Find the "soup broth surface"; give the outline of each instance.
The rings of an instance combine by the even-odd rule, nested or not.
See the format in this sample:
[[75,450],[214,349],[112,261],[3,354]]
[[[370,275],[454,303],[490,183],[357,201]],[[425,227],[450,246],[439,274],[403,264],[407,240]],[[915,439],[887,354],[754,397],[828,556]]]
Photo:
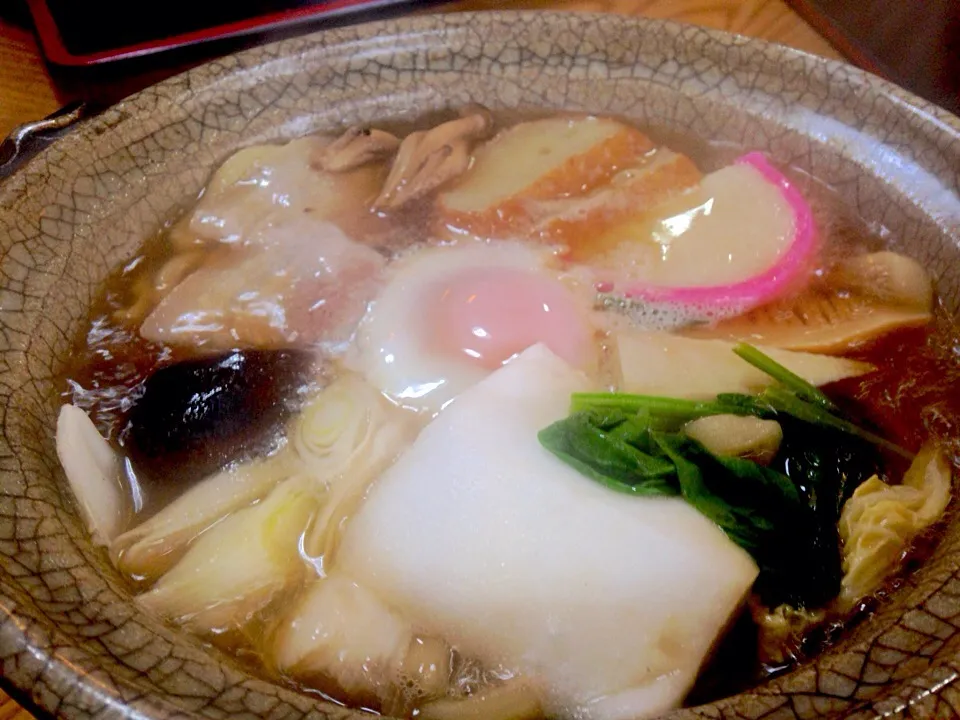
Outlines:
[[[626,285],[585,274],[564,260],[564,249],[579,242],[578,215],[555,234],[545,220],[537,231],[546,242],[518,230],[534,206],[583,196],[587,204],[617,182],[633,181],[616,162],[606,177],[585,168],[583,183],[522,201],[504,201],[496,214],[444,211],[445,193],[478,172],[487,146],[521,124],[556,118],[554,113],[495,113],[491,130],[460,148],[461,134],[450,141],[454,153],[466,148],[474,161],[435,187],[397,208],[371,211],[372,198],[343,196],[344,183],[361,188],[389,183],[395,148],[359,166],[360,169],[324,174],[329,191],[304,190],[313,173],[323,174],[321,153],[335,135],[279,160],[266,151],[231,168],[229,160],[199,200],[198,208],[166,225],[103,283],[61,377],[63,401],[83,410],[124,462],[126,515],[123,530],[130,534],[152,518],[160,519],[184,493],[193,491],[215,474],[275,468],[300,449],[298,443],[327,443],[327,434],[340,432],[340,413],[350,419],[351,403],[360,404],[349,392],[325,405],[315,400],[332,388],[357,388],[371,410],[343,432],[372,433],[359,452],[375,457],[386,442],[400,448],[369,472],[373,475],[341,491],[333,482],[314,506],[254,492],[245,503],[188,531],[136,572],[123,564],[135,542],[107,548],[130,583],[151,607],[259,674],[352,707],[386,714],[443,718],[469,714],[465,706],[447,705],[489,695],[495,718],[571,714],[566,701],[543,700],[538,685],[513,663],[501,664],[466,653],[456,640],[361,609],[369,602],[364,588],[344,585],[342,597],[306,600],[319,579],[338,576],[337,557],[350,540],[350,524],[377,487],[377,477],[460,401],[448,386],[465,390],[504,366],[498,352],[510,359],[527,349],[524,332],[488,332],[503,315],[528,317],[543,337],[538,341],[591,378],[593,389],[631,393],[621,382],[622,334],[640,329],[705,339],[756,315],[759,340],[746,339],[765,349],[763,315],[801,307],[813,291],[842,312],[852,295],[850,284],[834,270],[847,260],[881,251],[891,238],[873,219],[857,217],[831,190],[828,179],[812,178],[799,168],[779,168],[810,204],[820,240],[802,279],[785,292],[744,311],[672,327],[638,328],[634,323],[651,315],[623,312],[604,301]],[[242,287],[232,298],[237,326],[234,345],[200,328],[197,342],[145,339],[142,331],[178,288],[198,274],[249,261],[255,269],[261,242],[275,258],[284,239],[300,237],[295,223],[286,236],[272,230],[321,212],[367,255],[338,244],[324,259],[352,287],[369,275],[364,263],[383,263],[385,277],[424,277],[420,309],[434,324],[455,323],[429,298],[456,292],[458,279],[438,290],[447,260],[436,260],[437,269],[417,269],[426,252],[447,258],[470,251],[470,242],[504,241],[486,276],[482,260],[449,260],[454,278],[462,278],[468,287],[481,289],[474,304],[478,319],[467,341],[446,330],[425,342],[428,349],[397,370],[415,335],[397,304],[396,315],[382,300],[383,281],[373,290],[372,301],[332,289],[323,301],[337,313],[343,308],[345,330],[304,345],[292,305],[297,291],[322,271],[297,279],[298,258],[269,272],[249,271],[275,285]],[[868,363],[873,371],[840,379],[821,388],[843,418],[903,448],[911,457],[870,449],[878,463],[878,480],[897,487],[911,463],[912,455],[933,442],[954,468],[960,467],[960,332],[950,314],[934,300],[929,322],[901,325],[830,352],[829,355]],[[720,699],[794,668],[839,638],[849,624],[861,621],[936,544],[940,523],[909,536],[900,561],[871,593],[843,606],[838,599],[800,610],[810,614],[794,631],[776,630],[761,617],[776,610],[762,600],[758,585],[715,645],[691,690],[683,693],[687,705]],[[262,600],[237,603],[235,612],[169,610],[181,601],[157,592],[163,583],[187,594],[190,578],[169,580],[215,530],[248,512],[252,523],[275,502],[278,526],[267,542],[286,543],[296,556],[276,585],[262,588]],[[408,659],[400,674],[376,679],[377,669],[347,658],[336,671],[326,671],[317,650],[291,663],[290,617],[302,612],[304,629],[328,602],[357,611],[356,619],[338,615],[324,631],[348,636],[354,622],[376,628],[377,641],[351,639],[377,648],[394,631]],[[567,339],[573,326],[566,320],[553,335],[549,311],[536,315],[540,301],[528,279],[510,285],[511,298],[482,293],[503,274],[528,272],[531,263],[544,263],[552,282],[587,300],[583,319],[589,352]],[[751,149],[711,142],[666,128],[641,128],[659,154],[664,147],[689,158],[704,176],[729,167]],[[276,212],[253,240],[252,202],[236,188],[258,182],[275,184],[287,199],[275,202]],[[458,343],[456,370],[444,369],[439,390],[428,388],[437,353],[429,343]],[[453,113],[424,118],[414,124],[386,122],[376,127],[401,139],[456,119]],[[377,439],[371,417],[397,417],[398,438]],[[363,353],[364,337],[398,356],[375,366]],[[605,233],[607,214],[590,226],[585,244]],[[431,498],[423,498],[422,516],[405,520],[413,528],[432,513]],[[881,313],[886,299],[866,298],[865,312]],[[465,228],[501,228],[474,240]],[[415,185],[416,174],[397,186],[394,199]],[[227,572],[213,571],[209,583],[228,582]],[[319,434],[303,440],[300,434],[309,421]],[[334,193],[330,208],[323,209],[323,192]],[[567,300],[550,294],[551,311]],[[312,535],[322,518],[332,529]],[[826,323],[825,317],[805,317],[804,324]],[[235,221],[243,230],[237,237],[227,237]],[[335,506],[336,519],[325,518],[325,508]],[[391,596],[376,599],[393,609]]]

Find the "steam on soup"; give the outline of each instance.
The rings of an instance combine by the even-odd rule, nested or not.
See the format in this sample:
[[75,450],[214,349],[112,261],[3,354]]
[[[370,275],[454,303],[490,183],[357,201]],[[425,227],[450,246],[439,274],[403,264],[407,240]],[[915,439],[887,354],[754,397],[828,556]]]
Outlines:
[[479,107],[404,135],[367,127],[241,150],[219,167],[195,206],[107,281],[71,368],[57,438],[60,458],[94,540],[104,546],[144,607],[284,681],[354,707],[423,718],[644,717],[742,688],[804,659],[888,585],[940,520],[951,498],[951,465],[957,461],[956,332],[937,306],[930,276],[915,260],[885,250],[867,233],[816,214],[788,176],[757,152],[723,164],[707,151],[691,159],[617,119],[575,116],[496,119]]

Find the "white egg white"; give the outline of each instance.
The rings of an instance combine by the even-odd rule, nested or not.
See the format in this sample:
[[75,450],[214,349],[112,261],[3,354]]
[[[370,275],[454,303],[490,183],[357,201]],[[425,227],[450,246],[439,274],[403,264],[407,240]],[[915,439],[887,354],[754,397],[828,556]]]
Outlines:
[[[532,271],[560,282],[561,272],[552,267],[554,256],[547,250],[516,242],[464,242],[452,245],[422,247],[399,258],[388,269],[388,280],[358,328],[355,351],[351,364],[374,386],[399,405],[431,414],[437,413],[460,393],[489,375],[490,370],[470,362],[466,356],[440,353],[424,346],[421,335],[416,329],[434,295],[429,291],[460,271],[485,267]],[[589,296],[583,295],[584,317],[590,312]]]

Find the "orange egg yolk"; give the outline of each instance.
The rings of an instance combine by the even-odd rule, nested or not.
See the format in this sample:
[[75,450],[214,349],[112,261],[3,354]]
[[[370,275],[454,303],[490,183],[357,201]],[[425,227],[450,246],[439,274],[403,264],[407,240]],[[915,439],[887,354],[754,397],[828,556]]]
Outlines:
[[578,307],[571,292],[557,280],[517,268],[482,267],[465,269],[452,275],[430,289],[423,305],[428,309],[422,318],[426,345],[435,353],[464,360],[471,364],[492,370],[532,345],[543,343],[574,367],[586,368],[593,357],[593,330]]

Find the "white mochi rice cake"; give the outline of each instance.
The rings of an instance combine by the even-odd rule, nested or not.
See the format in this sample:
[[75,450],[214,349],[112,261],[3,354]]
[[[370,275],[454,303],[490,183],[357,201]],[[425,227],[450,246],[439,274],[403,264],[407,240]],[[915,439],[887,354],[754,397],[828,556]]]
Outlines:
[[755,562],[714,524],[680,498],[629,496],[599,485],[557,459],[538,443],[537,432],[567,415],[571,393],[590,389],[586,378],[542,345],[537,344],[462,394],[431,423],[402,457],[376,482],[362,508],[349,524],[336,562],[347,573],[393,605],[424,632],[444,637],[465,655],[517,672],[542,689],[547,713],[554,715],[612,720],[650,716],[680,705],[713,645],[740,606],[758,572]]

